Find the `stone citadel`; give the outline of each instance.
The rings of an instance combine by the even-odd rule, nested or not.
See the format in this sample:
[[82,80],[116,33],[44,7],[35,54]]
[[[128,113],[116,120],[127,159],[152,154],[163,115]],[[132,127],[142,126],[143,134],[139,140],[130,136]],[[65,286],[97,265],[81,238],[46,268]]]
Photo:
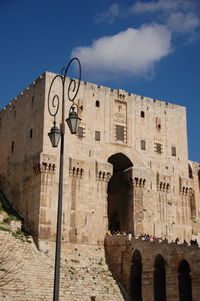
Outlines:
[[[178,238],[180,242],[199,239],[200,227],[200,164],[188,160],[188,149],[185,107],[129,93],[123,90],[116,90],[86,82],[81,82],[77,100],[81,122],[77,135],[71,135],[66,126],[65,133],[63,217],[62,242],[67,248],[72,245],[97,245],[101,247],[106,243],[106,248],[113,256],[108,256],[112,272],[116,278],[132,296],[132,300],[141,300],[130,291],[134,290],[129,283],[131,275],[130,267],[134,249],[129,247],[130,252],[127,256],[122,248],[127,246],[127,242],[117,241],[117,237],[105,237],[107,231],[125,233],[131,233],[135,238],[145,234],[166,239],[169,243]],[[53,121],[48,112],[47,98],[50,85],[55,74],[46,72],[3,109],[0,114],[0,188],[23,220],[25,229],[31,233],[38,248],[42,249],[45,243],[55,241],[58,186],[59,148],[52,148],[48,135]],[[193,263],[186,259],[185,253],[177,252],[181,254],[179,261],[185,260],[191,267]],[[163,250],[169,249],[158,245],[156,252],[164,257]],[[54,87],[55,93],[59,95],[61,87],[58,81]],[[175,295],[168,293],[168,300],[178,300],[178,293]],[[197,281],[193,295],[193,301],[199,292]],[[118,262],[124,252],[128,261]],[[66,118],[68,115],[70,103],[66,102]],[[199,256],[198,247],[191,257],[195,254]],[[119,255],[113,263],[114,254]],[[196,270],[195,279],[200,279]],[[144,300],[154,300],[147,296]],[[121,264],[121,273],[118,269]],[[137,260],[142,260],[137,255]],[[144,279],[142,286],[146,284]],[[145,293],[150,296],[154,294]]]

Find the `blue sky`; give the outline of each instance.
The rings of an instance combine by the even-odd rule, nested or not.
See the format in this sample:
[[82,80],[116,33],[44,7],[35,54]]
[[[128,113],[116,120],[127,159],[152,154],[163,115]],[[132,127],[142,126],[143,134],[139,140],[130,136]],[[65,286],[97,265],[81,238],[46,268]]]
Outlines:
[[75,55],[80,58],[83,70],[82,79],[117,89],[123,89],[129,92],[186,106],[187,108],[189,154],[191,160],[200,161],[200,136],[199,132],[200,100],[200,0],[152,0],[147,1],[121,0],[117,1],[103,0],[0,0],[0,65],[1,69],[0,76],[1,87],[0,94],[0,109],[4,106],[45,71],[60,72],[61,68],[69,61],[70,57]]

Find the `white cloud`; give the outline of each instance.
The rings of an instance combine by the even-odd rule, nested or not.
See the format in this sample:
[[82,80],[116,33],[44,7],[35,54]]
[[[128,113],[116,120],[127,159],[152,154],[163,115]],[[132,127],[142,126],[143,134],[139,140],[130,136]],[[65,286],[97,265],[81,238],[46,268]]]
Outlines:
[[200,21],[199,18],[192,13],[187,13],[185,14],[181,12],[176,12],[178,13],[173,13],[169,16],[167,24],[170,30],[174,31],[172,32],[184,33],[188,33],[193,31],[200,25]]
[[130,9],[128,14],[145,14],[148,16],[154,13],[153,17],[158,19],[164,24],[165,24],[172,33],[186,34],[189,33],[195,35],[195,30],[199,28],[200,22],[200,5],[197,1],[193,0],[157,0],[159,1],[152,0],[154,1],[145,2],[137,1]]
[[98,23],[100,23],[104,21],[106,21],[110,23],[112,23],[113,22],[115,18],[119,16],[119,12],[120,8],[119,4],[115,3],[113,3],[106,12],[103,13],[98,15],[95,17],[95,21]]
[[164,10],[164,11],[176,9],[179,5],[180,1],[174,0],[158,0],[160,1],[142,2],[138,1],[132,6],[130,10],[131,12],[136,14],[141,13],[151,13],[159,11]]
[[83,66],[92,76],[97,78],[103,75],[105,77],[111,76],[116,74],[119,76],[128,76],[132,75],[146,77],[154,70],[155,63],[159,61],[171,52],[171,35],[164,25],[151,24],[143,26],[138,29],[130,28],[115,35],[103,37],[93,42],[90,47],[77,47],[72,52],[72,56],[76,56],[80,59]]

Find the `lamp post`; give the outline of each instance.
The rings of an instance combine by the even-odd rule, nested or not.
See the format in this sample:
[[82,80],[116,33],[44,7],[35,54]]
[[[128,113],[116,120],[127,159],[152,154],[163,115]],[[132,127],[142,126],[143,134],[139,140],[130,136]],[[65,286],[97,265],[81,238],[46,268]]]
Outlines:
[[[60,75],[56,75],[53,79],[50,85],[48,96],[48,109],[49,113],[54,119],[53,126],[48,134],[52,144],[52,147],[58,147],[59,142],[61,139],[60,152],[59,180],[58,199],[57,220],[56,243],[55,259],[54,278],[53,301],[58,301],[59,299],[60,266],[61,246],[62,217],[62,208],[63,186],[63,174],[64,152],[64,146],[65,124],[65,85],[67,73],[71,64],[75,62],[78,64],[79,72],[79,76],[78,80],[70,79],[68,86],[67,92],[67,96],[68,100],[72,102],[72,104],[69,110],[69,115],[66,121],[69,127],[71,134],[76,134],[79,125],[81,120],[78,116],[78,106],[74,102],[75,99],[79,90],[81,78],[81,66],[80,62],[78,58],[74,58],[70,60],[67,66],[63,68]],[[62,90],[61,97],[59,98],[58,94],[52,95],[51,91],[54,84],[57,79],[61,80]],[[56,124],[56,116],[59,110],[60,100],[62,103],[61,111],[62,117],[60,126],[60,130]]]

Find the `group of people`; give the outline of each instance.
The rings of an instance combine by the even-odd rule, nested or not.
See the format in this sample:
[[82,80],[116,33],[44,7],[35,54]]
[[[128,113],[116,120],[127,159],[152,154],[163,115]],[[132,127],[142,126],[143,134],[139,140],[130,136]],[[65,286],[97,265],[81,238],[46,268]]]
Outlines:
[[[157,237],[155,235],[143,234],[138,235],[140,236],[135,236],[135,239],[148,240],[153,242],[154,241],[164,242],[168,243],[168,239],[167,238]],[[108,230],[107,235],[112,236],[118,235],[116,236],[123,235],[127,235],[130,240],[132,237],[132,235],[131,231],[126,232],[124,231],[120,232],[119,230],[115,231],[112,231]],[[182,243],[179,239],[180,238],[176,238],[175,241],[170,241],[170,243],[173,243],[187,245],[194,245],[199,246],[197,239],[191,239],[189,244],[185,239]]]
[[162,241],[168,242],[168,240],[166,238],[164,239],[160,237],[157,237],[153,235],[145,234],[139,234],[141,235],[134,237],[137,239],[146,240],[155,241],[164,242]]

